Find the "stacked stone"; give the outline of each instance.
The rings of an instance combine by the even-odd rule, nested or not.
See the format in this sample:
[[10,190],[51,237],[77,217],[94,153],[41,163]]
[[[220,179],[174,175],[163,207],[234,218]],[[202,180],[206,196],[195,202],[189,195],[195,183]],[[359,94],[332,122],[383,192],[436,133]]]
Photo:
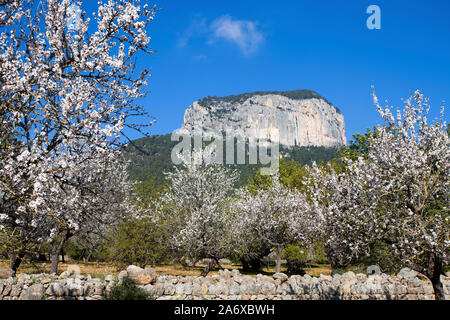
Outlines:
[[29,275],[20,273],[17,277],[0,280],[0,299],[9,300],[42,300],[46,299],[51,300],[96,300],[101,299],[103,291],[109,283],[100,279],[93,278],[89,275],[76,275],[70,276],[64,273],[59,276],[46,274],[37,274]]
[[[290,277],[282,273],[276,273],[271,277],[258,274],[256,278],[246,275],[242,275],[236,270],[231,271],[223,270],[219,274],[208,277],[188,277],[160,276],[151,290],[160,300],[196,300],[200,299],[217,300],[362,300],[372,299],[381,300],[401,299],[414,300],[434,300],[434,292],[430,281],[409,275],[400,274],[394,277],[385,274],[377,275],[354,274],[353,272],[348,272],[342,275],[312,277],[308,275],[302,276],[295,275]],[[445,286],[446,298],[450,300],[450,278],[442,276],[442,280]]]
[[[152,298],[163,300],[328,300],[365,300],[370,299],[383,300],[387,299],[426,300],[434,299],[433,288],[430,281],[421,275],[409,269],[403,269],[396,277],[384,274],[374,275],[356,274],[349,272],[339,275],[314,277],[294,275],[289,277],[282,273],[277,273],[272,276],[268,276],[259,274],[255,277],[240,274],[238,270],[222,270],[217,274],[205,277],[158,275],[154,269],[150,268],[143,269],[135,266],[130,266],[117,276],[109,275],[102,279],[65,272],[60,275],[38,274],[29,275],[21,274],[14,278],[0,279],[0,300],[98,300],[117,283],[127,276],[133,279],[139,287],[147,291]],[[450,274],[446,276],[441,276],[447,301],[450,299]]]

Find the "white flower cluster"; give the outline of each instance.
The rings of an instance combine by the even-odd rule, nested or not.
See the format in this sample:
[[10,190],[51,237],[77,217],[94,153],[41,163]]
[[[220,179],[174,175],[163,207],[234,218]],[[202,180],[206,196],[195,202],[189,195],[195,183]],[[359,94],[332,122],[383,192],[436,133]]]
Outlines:
[[[233,186],[237,178],[236,172],[226,169],[223,165],[211,164],[206,165],[199,161],[185,161],[183,168],[175,167],[174,172],[166,174],[171,187],[161,196],[156,205],[156,216],[167,229],[166,234],[170,234],[169,241],[174,252],[178,252],[180,257],[195,262],[204,258],[220,259],[227,256],[234,251],[232,223],[234,217],[231,205]],[[197,159],[201,157],[201,151],[196,151],[192,156]]]
[[129,121],[129,117],[146,113],[133,102],[145,94],[144,88],[148,75],[146,70],[137,76],[134,71],[136,53],[151,52],[146,29],[153,17],[155,9],[148,10],[146,5],[141,6],[139,0],[110,0],[104,3],[99,1],[98,12],[90,18],[81,10],[83,3],[69,0],[19,0],[0,2],[0,188],[2,196],[0,201],[1,227],[25,248],[34,241],[52,241],[61,235],[62,229],[67,236],[84,229],[90,230],[113,218],[106,219],[105,215],[115,212],[129,187],[117,158],[116,146],[122,131],[125,127],[140,128]]
[[391,108],[381,108],[374,93],[374,102],[386,125],[377,127],[367,142],[367,152],[356,158],[343,157],[344,169],[338,172],[331,165],[325,168],[314,166],[310,169],[311,179],[310,193],[316,210],[324,219],[322,228],[330,257],[336,265],[345,264],[361,254],[369,254],[372,247],[377,242],[390,246],[393,254],[399,256],[413,268],[427,275],[438,279],[443,265],[449,261],[449,210],[450,142],[447,124],[443,120],[443,108],[440,121],[428,123],[427,116],[429,104],[418,91],[406,101],[403,110],[393,113]]
[[262,246],[268,246],[276,249],[277,255],[277,272],[280,272],[280,265],[281,253],[286,245],[300,241],[306,244],[312,236],[316,234],[316,228],[320,226],[320,223],[309,205],[305,195],[295,190],[291,190],[280,183],[278,176],[274,176],[270,187],[266,189],[261,189],[255,192],[245,189],[240,192],[236,206],[238,217],[235,222],[235,232],[239,233],[245,249],[243,253],[251,256],[253,252],[248,252],[251,243],[258,243]]

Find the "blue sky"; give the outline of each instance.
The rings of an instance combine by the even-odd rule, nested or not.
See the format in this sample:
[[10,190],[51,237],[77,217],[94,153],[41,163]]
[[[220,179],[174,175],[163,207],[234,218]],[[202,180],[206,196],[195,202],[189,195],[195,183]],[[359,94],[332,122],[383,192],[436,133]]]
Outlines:
[[[157,53],[140,59],[137,63],[151,68],[150,95],[143,101],[149,113],[157,118],[157,123],[149,130],[153,134],[168,133],[181,126],[185,109],[194,101],[209,95],[221,96],[261,90],[284,90],[307,89],[315,90],[339,108],[344,113],[347,138],[380,122],[371,100],[371,84],[382,102],[388,100],[390,104],[401,106],[401,98],[406,98],[416,89],[421,89],[425,95],[431,98],[433,118],[439,116],[440,106],[445,99],[450,105],[450,0],[418,1],[336,1],[267,1],[263,0],[253,1],[203,1],[161,0],[154,3],[161,9],[150,27],[153,48]],[[366,26],[366,8],[373,3],[381,8],[381,30],[369,30]],[[446,120],[450,111],[447,107]]]

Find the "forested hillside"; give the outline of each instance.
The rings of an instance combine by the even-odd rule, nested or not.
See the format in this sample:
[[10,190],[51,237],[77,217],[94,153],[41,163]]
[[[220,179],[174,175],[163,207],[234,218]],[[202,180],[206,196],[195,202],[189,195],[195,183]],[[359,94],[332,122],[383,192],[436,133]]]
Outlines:
[[[175,141],[171,141],[171,134],[164,135],[156,135],[138,139],[127,145],[124,150],[123,154],[125,158],[131,160],[129,168],[129,172],[131,176],[139,181],[153,180],[156,187],[164,183],[164,172],[172,171],[173,165],[171,158],[171,154],[172,148],[179,142]],[[314,161],[318,163],[328,161],[339,156],[337,148],[315,147],[288,147],[280,146],[280,155],[286,158],[292,159],[301,164],[310,164]],[[263,166],[259,164],[255,165],[234,165],[238,171],[240,176],[236,186],[241,186],[247,183],[248,179],[254,176],[256,170]]]

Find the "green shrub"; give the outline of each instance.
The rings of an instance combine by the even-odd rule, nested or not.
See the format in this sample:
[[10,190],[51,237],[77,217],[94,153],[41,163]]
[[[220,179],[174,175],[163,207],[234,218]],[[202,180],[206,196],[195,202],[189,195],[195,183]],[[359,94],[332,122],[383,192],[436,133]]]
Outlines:
[[312,254],[313,258],[312,258],[314,263],[321,264],[326,264],[329,262],[326,257],[325,253],[325,249],[322,241],[317,241],[312,244],[311,249]]
[[124,277],[121,282],[116,282],[113,286],[109,293],[104,295],[104,300],[146,300],[153,299],[153,296],[148,293],[143,289],[138,287],[132,279],[128,277]]
[[90,261],[94,261],[98,262],[107,260],[107,246],[108,242],[104,235],[100,235],[96,233],[90,233],[88,234],[79,234],[72,238],[65,244],[64,249],[64,253],[69,255],[71,259],[72,259],[78,262],[82,261],[86,263]]
[[309,251],[297,245],[292,244],[287,246],[282,253],[282,258],[287,260],[287,273],[292,274],[298,274],[302,275],[305,273],[303,269],[307,263],[308,259]]
[[163,244],[164,230],[161,226],[155,223],[149,218],[132,219],[122,222],[115,228],[111,230],[109,249],[109,258],[117,263],[124,265],[136,264],[144,268],[147,265],[154,265],[163,262],[167,259],[167,250]]

